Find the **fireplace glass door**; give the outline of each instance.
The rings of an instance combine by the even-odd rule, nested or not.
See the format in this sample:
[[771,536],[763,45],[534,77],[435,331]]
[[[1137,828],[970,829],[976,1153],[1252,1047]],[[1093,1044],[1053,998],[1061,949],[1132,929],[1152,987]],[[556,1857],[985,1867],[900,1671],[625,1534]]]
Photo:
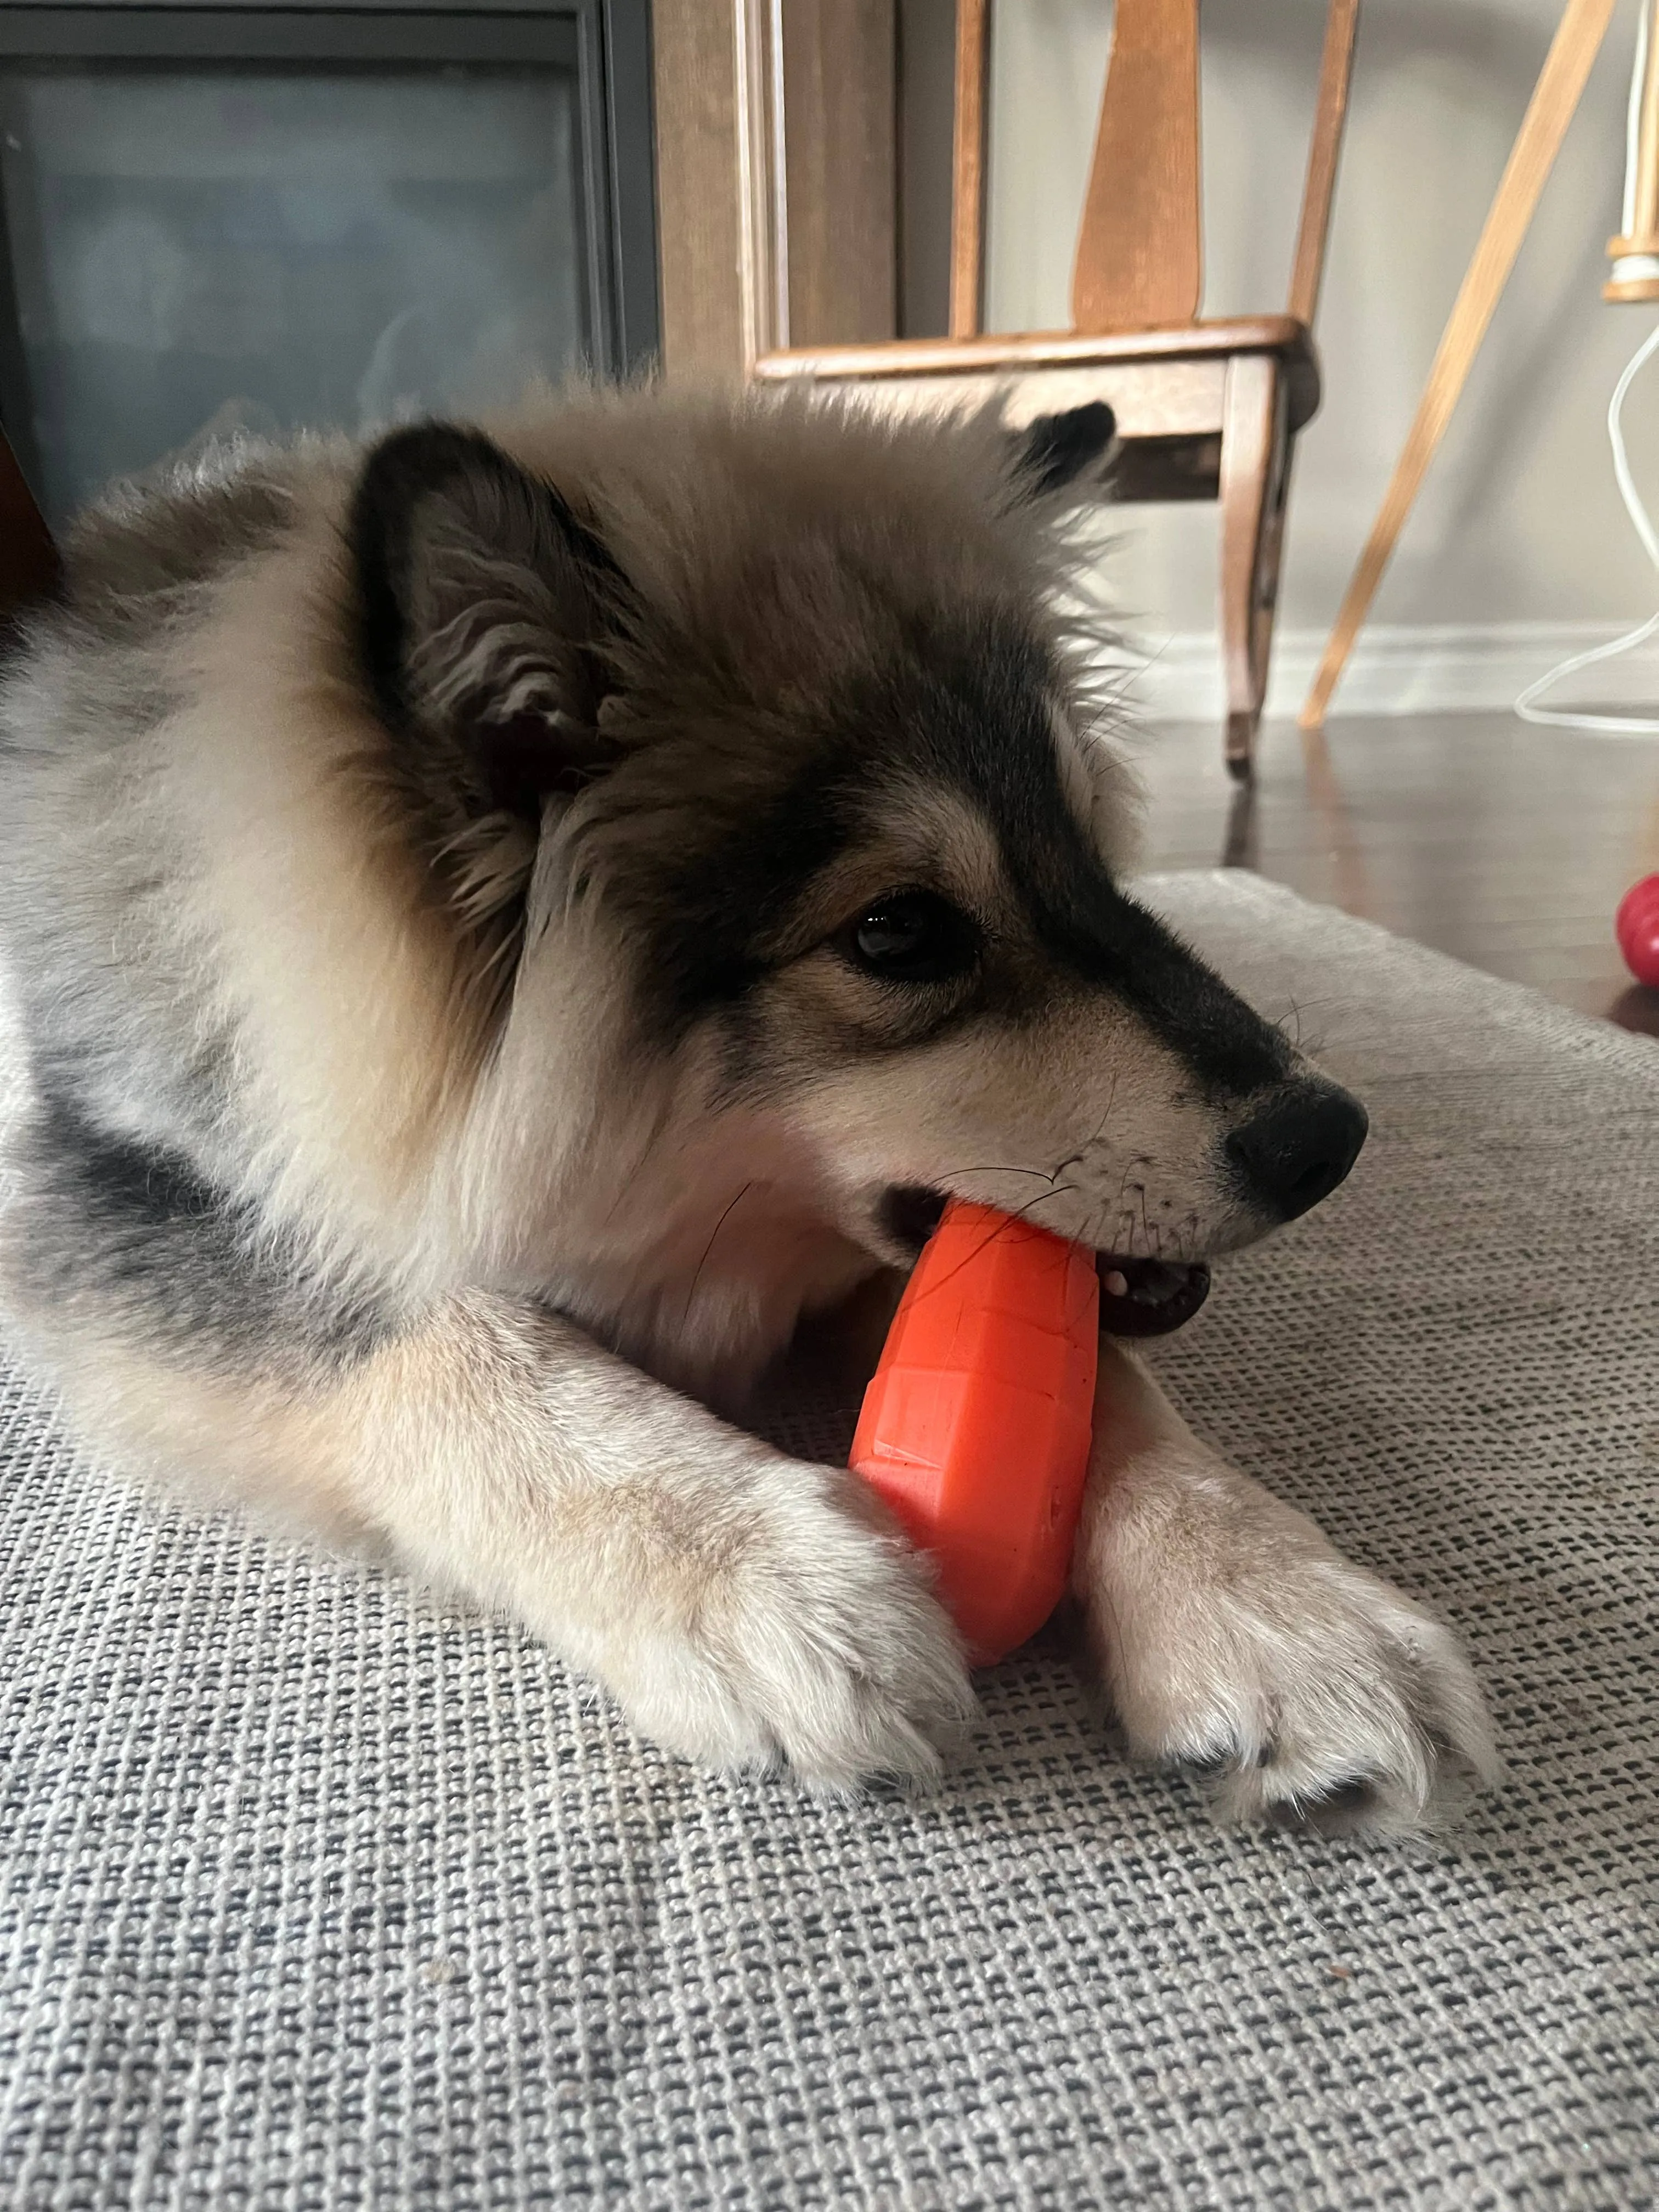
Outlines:
[[[54,526],[109,478],[140,471],[228,434],[366,430],[434,410],[476,416],[581,368],[619,370],[642,349],[644,316],[623,330],[616,215],[605,102],[583,83],[582,23],[556,16],[381,13],[374,15],[167,17],[198,48],[204,22],[230,52],[0,58],[0,195],[9,313],[0,316],[0,397],[8,430]],[[95,13],[131,45],[137,11],[112,8]],[[303,54],[306,44],[359,50]]]

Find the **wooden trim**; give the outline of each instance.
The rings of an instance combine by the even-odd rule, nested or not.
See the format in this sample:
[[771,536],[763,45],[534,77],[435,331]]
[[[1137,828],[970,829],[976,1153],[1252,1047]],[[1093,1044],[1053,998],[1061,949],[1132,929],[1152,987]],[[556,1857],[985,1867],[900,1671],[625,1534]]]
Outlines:
[[738,195],[735,0],[676,0],[653,9],[653,35],[659,238],[660,252],[663,367],[675,381],[738,378],[744,374],[744,299]]
[[975,338],[905,340],[882,346],[778,349],[757,362],[757,374],[765,377],[909,376],[968,372],[1039,363],[1063,363],[1216,356],[1243,351],[1264,351],[1314,356],[1304,326],[1287,315],[1186,323],[1169,329],[1085,334],[1073,332],[1030,333]]
[[986,219],[989,0],[957,0],[957,10],[949,331],[952,339],[977,337],[982,326],[984,246]]
[[781,100],[781,0],[733,0],[740,340],[744,373],[748,375],[758,355],[789,342],[789,281],[786,193],[786,149]]
[[1322,395],[1318,356],[1305,325],[1283,315],[1185,325],[1167,331],[1103,334],[1041,333],[963,340],[915,340],[876,346],[775,350],[757,358],[751,373],[763,381],[859,380],[898,381],[999,374],[1013,377],[1027,370],[1218,361],[1237,354],[1268,353],[1282,360],[1286,380],[1291,430],[1299,430],[1316,412]]
[[[757,358],[787,343],[793,329],[810,340],[890,338],[896,326],[896,0],[676,0],[655,9],[654,67],[664,367],[671,379],[721,380],[748,375]],[[787,207],[792,192],[800,218],[791,234]]]
[[[870,405],[896,416],[909,415],[932,419],[957,412],[971,415],[994,407],[1006,425],[1017,428],[1047,415],[1104,400],[1117,418],[1120,442],[1126,447],[1144,441],[1218,441],[1223,423],[1227,356],[1182,361],[1030,364],[994,380],[981,373],[924,377],[874,378],[854,387]],[[1214,484],[1216,453],[1203,467]],[[1134,472],[1145,483],[1147,471],[1138,468]]]
[[1291,316],[1310,325],[1315,319],[1322,281],[1335,184],[1345,126],[1360,0],[1330,0],[1315,118],[1288,303]]
[[1332,629],[1323,659],[1299,717],[1303,728],[1319,727],[1437,446],[1443,438],[1603,40],[1616,0],[1568,0],[1431,366],[1421,401]]
[[781,10],[784,173],[787,230],[782,240],[789,342],[794,345],[878,341],[894,338],[897,329],[897,14],[896,0],[787,0]]
[[1077,242],[1071,298],[1073,325],[1083,333],[1177,325],[1196,319],[1201,290],[1198,0],[1118,0],[1090,179]]

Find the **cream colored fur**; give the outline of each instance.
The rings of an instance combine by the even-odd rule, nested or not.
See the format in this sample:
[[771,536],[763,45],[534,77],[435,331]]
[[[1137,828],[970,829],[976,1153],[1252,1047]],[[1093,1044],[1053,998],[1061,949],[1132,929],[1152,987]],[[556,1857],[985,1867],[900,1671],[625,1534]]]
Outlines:
[[1223,1817],[1297,1816],[1335,1831],[1354,1825],[1388,1833],[1408,1832],[1451,1810],[1468,1782],[1494,1783],[1500,1771],[1482,1702],[1455,1637],[1389,1583],[1343,1559],[1311,1521],[1223,1462],[1194,1436],[1136,1358],[1119,1346],[1103,1346],[1097,1399],[1097,1441],[1073,1576],[1121,1734],[1134,1755],[1158,1764],[1195,1766],[1217,1777],[1215,1807]]

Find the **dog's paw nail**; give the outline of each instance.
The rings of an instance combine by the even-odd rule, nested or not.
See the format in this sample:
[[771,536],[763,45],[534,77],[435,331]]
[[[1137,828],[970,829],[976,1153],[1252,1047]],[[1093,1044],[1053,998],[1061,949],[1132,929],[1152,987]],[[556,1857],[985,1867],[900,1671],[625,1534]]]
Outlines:
[[1237,1744],[1217,1745],[1201,1753],[1182,1753],[1166,1762],[1170,1768],[1200,1787],[1215,1784],[1237,1770],[1241,1759]]

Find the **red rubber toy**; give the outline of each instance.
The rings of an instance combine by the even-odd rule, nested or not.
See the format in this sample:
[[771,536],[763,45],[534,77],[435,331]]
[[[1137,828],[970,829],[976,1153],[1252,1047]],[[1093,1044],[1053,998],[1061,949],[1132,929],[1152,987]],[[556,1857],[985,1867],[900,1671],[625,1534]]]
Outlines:
[[1642,878],[1628,891],[1618,908],[1615,927],[1620,951],[1632,975],[1644,984],[1659,988],[1659,873]]
[[882,1495],[914,1542],[937,1558],[940,1593],[977,1665],[994,1662],[1036,1632],[1059,1601],[1066,1586],[1089,1461],[1098,1350],[1098,1281],[1093,1254],[1029,1223],[976,1205],[952,1200],[910,1277],[863,1403],[850,1463]]

